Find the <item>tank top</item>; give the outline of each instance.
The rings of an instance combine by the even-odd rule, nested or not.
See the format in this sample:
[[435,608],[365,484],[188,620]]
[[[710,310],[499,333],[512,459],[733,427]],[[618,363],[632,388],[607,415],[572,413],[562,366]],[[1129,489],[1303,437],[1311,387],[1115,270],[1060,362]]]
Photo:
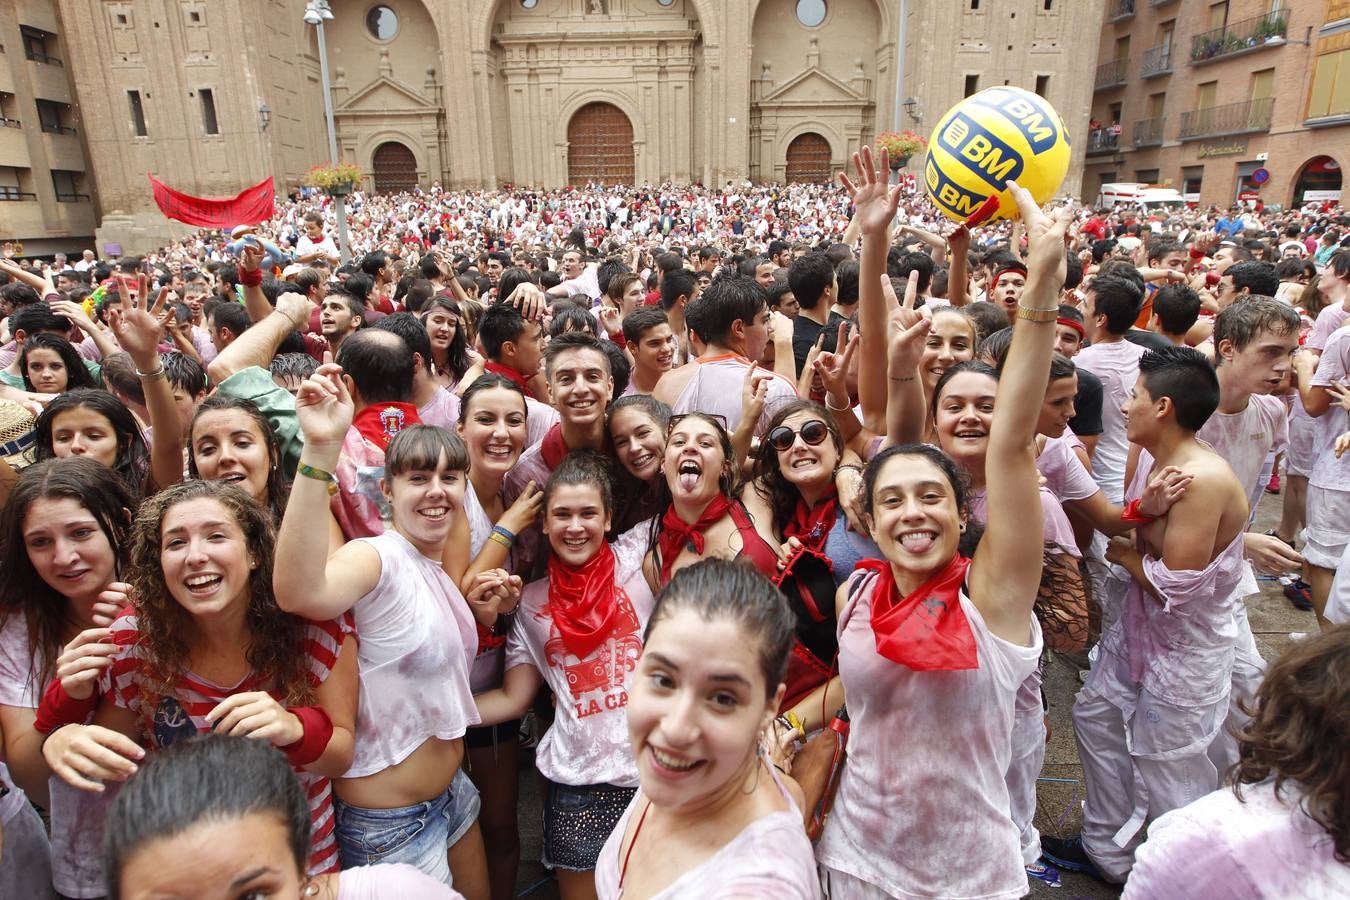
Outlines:
[[476,623],[462,594],[437,562],[426,557],[394,529],[379,536],[360,539],[380,553],[381,571],[377,585],[352,607],[359,638],[358,675],[360,688],[353,763],[345,777],[352,778],[372,775],[402,762],[429,738],[448,740],[460,738],[468,727],[479,721],[469,684],[469,666],[478,648]]

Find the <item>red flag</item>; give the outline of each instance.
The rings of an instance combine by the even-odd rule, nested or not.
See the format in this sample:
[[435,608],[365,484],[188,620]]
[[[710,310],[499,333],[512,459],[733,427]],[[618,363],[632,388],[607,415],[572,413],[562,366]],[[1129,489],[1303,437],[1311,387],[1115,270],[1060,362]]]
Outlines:
[[231,198],[199,198],[179,192],[162,183],[152,175],[148,175],[156,204],[166,217],[191,225],[210,228],[229,228],[242,224],[258,224],[274,216],[274,189],[272,176]]

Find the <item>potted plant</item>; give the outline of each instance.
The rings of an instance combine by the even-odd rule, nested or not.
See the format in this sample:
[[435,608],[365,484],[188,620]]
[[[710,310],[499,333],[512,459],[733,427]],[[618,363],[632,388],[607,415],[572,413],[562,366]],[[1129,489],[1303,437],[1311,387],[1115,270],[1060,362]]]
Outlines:
[[350,194],[363,177],[360,169],[352,163],[341,162],[331,165],[318,164],[309,170],[303,181],[306,186],[322,190],[333,196],[344,196]]
[[923,151],[926,146],[926,139],[911,130],[905,130],[900,132],[886,132],[877,136],[876,141],[877,148],[887,150],[890,162],[890,168],[897,170],[907,165],[912,155]]

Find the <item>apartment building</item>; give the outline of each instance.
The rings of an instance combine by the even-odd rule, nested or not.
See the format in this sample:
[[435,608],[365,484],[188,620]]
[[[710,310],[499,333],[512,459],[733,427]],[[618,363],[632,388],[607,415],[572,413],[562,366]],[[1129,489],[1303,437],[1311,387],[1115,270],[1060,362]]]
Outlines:
[[92,247],[97,217],[78,108],[69,74],[69,48],[62,37],[55,4],[46,0],[20,0],[0,4],[0,239],[20,242],[27,256]]
[[1194,204],[1226,206],[1240,202],[1287,206],[1315,200],[1350,201],[1344,192],[1343,169],[1350,164],[1350,0],[1107,0],[1099,45],[1083,189],[1089,202],[1102,183],[1135,181],[1175,186]]

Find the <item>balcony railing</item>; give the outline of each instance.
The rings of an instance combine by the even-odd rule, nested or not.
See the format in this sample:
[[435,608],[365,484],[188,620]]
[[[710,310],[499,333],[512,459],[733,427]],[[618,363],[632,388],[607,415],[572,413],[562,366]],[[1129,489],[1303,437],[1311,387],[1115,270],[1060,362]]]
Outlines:
[[1091,130],[1089,134],[1089,141],[1086,153],[1090,155],[1112,153],[1118,149],[1119,141],[1119,126],[1104,126]]
[[0,127],[20,129],[22,128],[21,120],[0,116]]
[[91,200],[90,195],[82,193],[68,193],[56,192],[56,198],[57,202],[78,202]]
[[62,125],[58,123],[43,123],[40,130],[45,133],[56,134],[64,134],[75,135],[77,132],[74,127]]
[[1102,90],[1123,85],[1127,82],[1128,58],[1121,58],[1103,63],[1097,66],[1094,85],[1096,90]]
[[1151,48],[1143,54],[1141,66],[1140,77],[1146,79],[1170,73],[1172,69],[1172,62],[1171,57],[1172,47],[1170,43]]
[[47,54],[30,49],[26,51],[26,59],[44,64],[53,65],[59,67],[63,67],[63,63],[61,59],[47,55]]
[[9,201],[36,200],[38,196],[34,193],[24,192],[20,191],[18,187],[5,185],[0,187],[0,201]]
[[1175,0],[1150,0],[1150,5],[1154,7],[1159,7],[1164,6],[1170,3],[1175,2]]
[[1135,13],[1136,0],[1108,0],[1107,9],[1107,22],[1111,23],[1123,20],[1134,15]]
[[1178,137],[1182,140],[1187,140],[1245,133],[1268,131],[1271,125],[1274,101],[1273,96],[1218,106],[1203,108],[1182,113],[1180,130]]
[[1268,14],[1239,21],[1220,28],[1198,34],[1193,37],[1190,58],[1192,63],[1201,63],[1271,44],[1283,44],[1288,22],[1288,10],[1282,9]]
[[1160,145],[1163,141],[1165,117],[1160,116],[1152,118],[1136,121],[1133,127],[1133,143],[1136,148],[1156,146]]

